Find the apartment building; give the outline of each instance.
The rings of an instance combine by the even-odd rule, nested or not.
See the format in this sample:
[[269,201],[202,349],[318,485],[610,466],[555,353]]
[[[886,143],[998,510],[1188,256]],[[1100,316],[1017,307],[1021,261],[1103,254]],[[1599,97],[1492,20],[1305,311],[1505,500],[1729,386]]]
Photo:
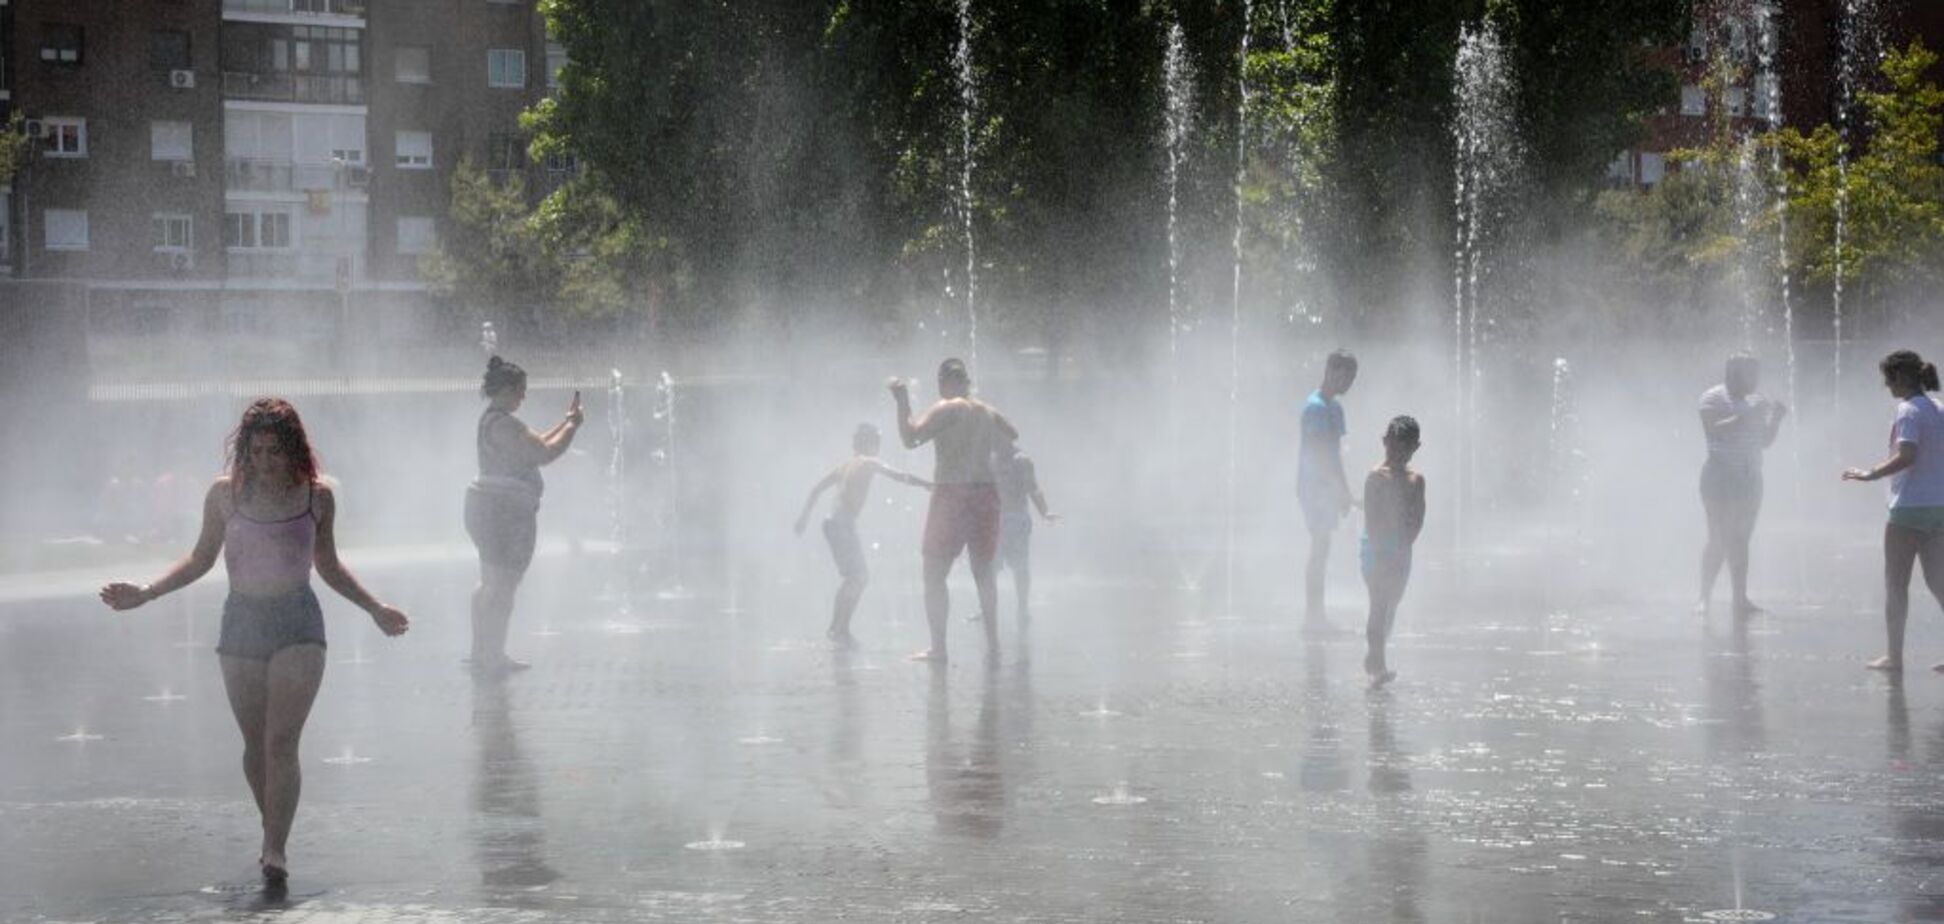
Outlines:
[[[1706,144],[1717,118],[1725,116],[1731,129],[1738,132],[1765,130],[1771,120],[1806,131],[1832,120],[1842,95],[1838,75],[1850,14],[1839,0],[1701,0],[1695,4],[1696,23],[1686,43],[1680,48],[1654,49],[1650,54],[1678,78],[1680,95],[1665,110],[1648,118],[1646,136],[1641,145],[1617,155],[1608,176],[1615,185],[1652,186],[1669,171],[1668,151]],[[1920,39],[1933,51],[1944,51],[1944,3],[1879,4],[1858,47],[1867,51]],[[1731,78],[1716,87],[1709,86],[1710,69],[1725,59]],[[1944,81],[1944,67],[1934,77]]]
[[33,150],[0,203],[0,271],[18,280],[62,284],[78,294],[94,324],[130,328],[129,333],[277,331],[325,338],[347,327],[382,328],[427,305],[416,262],[438,239],[453,168],[464,155],[504,175],[530,173],[517,115],[543,97],[560,56],[530,0],[0,0],[0,108],[25,115]]

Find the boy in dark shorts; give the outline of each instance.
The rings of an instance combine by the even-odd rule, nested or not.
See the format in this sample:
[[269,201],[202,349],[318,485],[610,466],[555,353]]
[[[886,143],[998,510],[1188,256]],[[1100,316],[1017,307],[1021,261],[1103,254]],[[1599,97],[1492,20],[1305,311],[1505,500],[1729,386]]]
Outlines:
[[825,490],[835,487],[839,492],[830,514],[823,522],[822,529],[841,579],[826,637],[841,647],[855,647],[855,640],[850,632],[850,622],[869,577],[863,548],[857,533],[857,520],[868,497],[873,476],[880,474],[906,484],[929,488],[929,482],[891,467],[876,458],[882,441],[878,429],[869,423],[860,423],[852,437],[853,457],[840,464],[814,486],[794,527],[797,534],[802,534],[817,500]]

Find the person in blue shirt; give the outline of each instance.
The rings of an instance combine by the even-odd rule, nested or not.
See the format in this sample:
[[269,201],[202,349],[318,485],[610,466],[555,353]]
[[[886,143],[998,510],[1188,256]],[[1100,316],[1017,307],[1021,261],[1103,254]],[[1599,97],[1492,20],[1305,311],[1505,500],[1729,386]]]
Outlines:
[[1325,578],[1332,534],[1354,505],[1342,462],[1342,440],[1347,431],[1344,409],[1337,399],[1353,386],[1359,368],[1354,354],[1339,348],[1327,357],[1322,384],[1308,398],[1302,414],[1297,494],[1311,541],[1306,571],[1305,633],[1326,635],[1330,630],[1325,611]]

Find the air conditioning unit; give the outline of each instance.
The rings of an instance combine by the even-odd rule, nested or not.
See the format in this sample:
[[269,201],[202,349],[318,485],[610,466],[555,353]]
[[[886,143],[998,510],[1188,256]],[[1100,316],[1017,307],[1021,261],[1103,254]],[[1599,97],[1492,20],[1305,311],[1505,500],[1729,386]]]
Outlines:
[[344,174],[346,185],[353,188],[364,188],[368,186],[370,179],[370,168],[360,165],[352,165],[344,168]]
[[192,178],[196,176],[196,164],[192,161],[176,161],[171,164],[173,175],[177,177]]
[[172,271],[183,272],[193,268],[193,258],[191,254],[186,252],[175,252],[170,255],[170,264]]
[[195,88],[195,74],[193,70],[181,69],[170,70],[169,78],[171,88]]
[[45,124],[42,120],[29,118],[24,120],[23,125],[24,132],[27,137],[36,139],[45,137],[46,133]]

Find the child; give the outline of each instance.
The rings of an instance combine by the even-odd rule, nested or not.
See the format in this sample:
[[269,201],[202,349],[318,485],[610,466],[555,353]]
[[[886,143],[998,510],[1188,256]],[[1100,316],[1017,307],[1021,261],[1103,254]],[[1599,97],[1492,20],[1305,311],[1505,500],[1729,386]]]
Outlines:
[[1362,573],[1369,591],[1370,605],[1366,631],[1368,647],[1364,665],[1373,689],[1385,685],[1397,675],[1387,667],[1385,648],[1395,620],[1396,610],[1408,581],[1414,543],[1422,529],[1426,509],[1424,479],[1408,466],[1420,444],[1420,425],[1410,416],[1398,416],[1390,422],[1383,438],[1386,459],[1368,475],[1364,489],[1365,529],[1361,551]]
[[856,521],[867,499],[873,476],[880,473],[894,480],[929,489],[930,482],[888,466],[877,458],[881,440],[878,428],[868,423],[860,423],[853,435],[854,457],[842,463],[814,486],[794,527],[797,534],[801,535],[818,498],[825,490],[835,486],[840,490],[830,516],[824,520],[823,531],[842,581],[835,597],[832,620],[826,635],[832,642],[843,647],[856,647],[849,630],[850,621],[868,580],[868,571],[861,543],[856,530]]
[[1031,580],[1030,549],[1032,529],[1031,509],[1036,509],[1042,519],[1050,523],[1058,521],[1059,516],[1050,512],[1046,499],[1037,481],[1035,466],[1031,458],[1018,449],[1016,442],[1008,439],[995,455],[995,472],[1000,498],[1000,522],[999,563],[1013,572],[1019,616],[1022,623],[1030,618],[1029,601]]
[[1342,438],[1347,432],[1344,409],[1337,399],[1354,385],[1359,366],[1353,353],[1340,349],[1331,353],[1326,361],[1323,381],[1306,401],[1301,418],[1301,441],[1298,462],[1298,499],[1311,540],[1305,574],[1305,635],[1318,636],[1333,634],[1325,610],[1325,581],[1332,534],[1354,505],[1341,457]]

